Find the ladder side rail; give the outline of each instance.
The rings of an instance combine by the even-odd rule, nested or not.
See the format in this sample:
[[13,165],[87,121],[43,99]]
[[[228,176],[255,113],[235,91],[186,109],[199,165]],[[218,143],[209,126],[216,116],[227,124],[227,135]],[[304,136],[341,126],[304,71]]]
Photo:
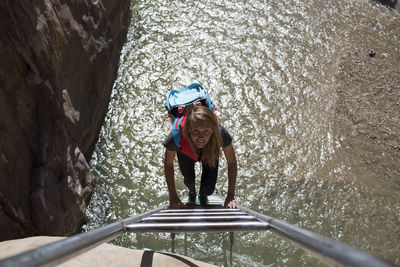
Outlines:
[[371,254],[350,246],[343,243],[301,228],[266,215],[261,214],[250,209],[237,205],[239,209],[269,224],[269,229],[289,239],[293,244],[320,259],[321,261],[330,265],[359,266],[365,267],[369,266],[373,267],[382,266],[396,266],[390,262]]
[[17,266],[52,266],[60,264],[85,252],[97,246],[107,242],[117,237],[126,232],[126,225],[135,223],[146,217],[167,207],[167,205],[165,205],[155,209],[129,218],[122,221],[116,222],[88,232],[77,234],[72,236],[25,252],[0,260],[0,267]]

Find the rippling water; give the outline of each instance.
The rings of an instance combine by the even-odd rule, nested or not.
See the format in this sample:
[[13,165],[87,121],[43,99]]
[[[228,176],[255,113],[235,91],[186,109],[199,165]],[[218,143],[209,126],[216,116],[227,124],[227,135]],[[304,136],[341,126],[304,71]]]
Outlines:
[[[127,40],[122,52],[121,63],[110,106],[91,164],[97,183],[88,211],[90,222],[86,227],[90,229],[152,209],[167,202],[168,194],[163,173],[163,141],[171,127],[163,106],[168,90],[184,88],[192,82],[199,82],[210,92],[217,107],[220,121],[232,134],[239,164],[237,184],[237,196],[242,205],[400,263],[400,190],[378,181],[383,177],[368,171],[351,157],[351,153],[343,145],[342,136],[335,131],[334,119],[336,95],[333,75],[337,61],[345,52],[363,44],[394,48],[399,46],[398,36],[393,36],[390,30],[400,19],[397,12],[378,5],[371,1],[260,1],[179,1],[166,0],[162,1],[136,1],[132,6],[132,21]],[[320,262],[275,234],[269,232],[235,233],[234,266],[277,266],[320,265]],[[201,234],[177,234],[176,252],[220,266],[229,263],[228,235],[221,233]],[[169,234],[131,234],[118,239],[114,243],[137,249],[170,250]],[[216,194],[225,195],[227,187],[227,175],[226,164],[222,163]],[[177,191],[186,198],[184,184],[177,170]]]

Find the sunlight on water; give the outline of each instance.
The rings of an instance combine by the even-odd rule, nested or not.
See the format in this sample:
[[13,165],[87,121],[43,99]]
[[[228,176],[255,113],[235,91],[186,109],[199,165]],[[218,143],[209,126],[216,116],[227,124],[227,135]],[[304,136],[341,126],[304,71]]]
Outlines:
[[[183,88],[193,82],[199,82],[209,91],[217,107],[220,121],[233,136],[239,164],[237,196],[242,205],[349,244],[398,261],[400,208],[398,191],[390,196],[369,190],[369,184],[358,182],[356,178],[369,175],[357,163],[351,161],[341,145],[341,138],[334,133],[335,91],[330,68],[347,43],[358,38],[370,39],[378,37],[383,41],[394,37],[384,35],[386,24],[399,17],[367,1],[356,1],[351,4],[340,1],[317,2],[289,1],[270,3],[263,1],[140,1],[132,6],[132,24],[122,54],[120,67],[108,113],[91,164],[97,183],[87,214],[91,222],[86,227],[91,229],[147,211],[167,202],[168,194],[163,175],[163,141],[171,127],[163,105],[169,90]],[[321,263],[271,232],[237,233],[234,249],[234,266],[317,266]],[[177,235],[176,252],[220,266],[229,263],[229,249],[227,233]],[[171,247],[169,234],[132,234],[116,239],[114,243],[133,248],[168,251]],[[226,163],[222,162],[216,194],[225,195],[227,187]],[[176,186],[179,192],[186,199],[184,183],[177,170]],[[372,34],[366,30],[371,24],[383,31]],[[382,219],[391,223],[382,231],[379,223]],[[389,235],[391,231],[397,231],[397,237]]]

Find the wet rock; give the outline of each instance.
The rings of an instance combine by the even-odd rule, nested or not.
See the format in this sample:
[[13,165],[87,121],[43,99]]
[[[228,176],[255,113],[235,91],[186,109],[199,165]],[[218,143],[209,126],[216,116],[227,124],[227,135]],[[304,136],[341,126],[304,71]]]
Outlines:
[[376,2],[388,7],[393,8],[393,9],[396,8],[397,2],[397,0],[375,0]]
[[0,213],[0,240],[40,234],[67,235],[74,233],[85,219],[85,202],[89,198],[93,185],[93,179],[86,159],[90,156],[107,109],[113,83],[116,77],[121,49],[125,39],[129,23],[130,1],[126,0],[118,1],[105,0],[101,1],[73,1],[68,4],[58,0],[25,2],[9,0],[0,1],[0,15],[3,19],[0,25]]
[[376,50],[374,49],[370,49],[369,54],[370,57],[374,57],[376,54]]

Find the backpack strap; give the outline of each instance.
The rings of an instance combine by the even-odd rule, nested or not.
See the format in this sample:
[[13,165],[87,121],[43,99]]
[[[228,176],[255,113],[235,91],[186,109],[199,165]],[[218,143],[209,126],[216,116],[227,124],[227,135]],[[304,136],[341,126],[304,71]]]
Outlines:
[[180,131],[181,130],[180,126],[184,117],[185,116],[181,116],[181,117],[176,118],[173,124],[173,128],[172,131],[173,138],[175,143],[178,148],[180,147],[181,138]]

